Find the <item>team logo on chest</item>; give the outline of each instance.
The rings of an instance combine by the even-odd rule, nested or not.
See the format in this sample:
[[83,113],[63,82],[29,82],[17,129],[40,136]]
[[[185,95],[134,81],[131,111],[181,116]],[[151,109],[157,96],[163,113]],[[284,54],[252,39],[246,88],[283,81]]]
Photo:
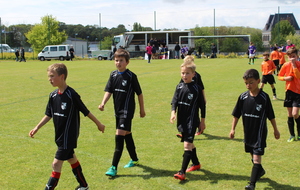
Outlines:
[[188,96],[189,101],[190,100],[193,99],[193,94],[189,93]]
[[62,102],[61,107],[62,110],[65,110],[67,107],[67,103],[66,102]]
[[262,108],[262,104],[257,104],[256,109],[258,111],[260,111]]
[[122,83],[123,86],[126,86],[127,84],[127,80],[123,80]]

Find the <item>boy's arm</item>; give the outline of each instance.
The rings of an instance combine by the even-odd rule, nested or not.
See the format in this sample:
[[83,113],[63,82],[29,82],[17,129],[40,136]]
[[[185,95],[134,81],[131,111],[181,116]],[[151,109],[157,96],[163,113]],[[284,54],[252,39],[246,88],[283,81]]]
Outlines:
[[139,94],[141,95],[138,95],[138,99],[140,108],[140,117],[142,117],[142,118],[146,116],[145,109],[144,110],[144,105],[143,94]]
[[103,134],[104,133],[105,127],[91,112],[86,116],[89,118],[97,125],[99,132],[100,130]]
[[98,107],[98,109],[101,109],[99,110],[104,111],[104,106],[111,96],[111,94],[113,93],[105,92],[102,102]]
[[280,137],[280,132],[279,132],[277,127],[275,118],[273,119],[270,120],[270,121],[273,127],[274,133],[274,137],[277,139],[281,138]]
[[234,139],[235,133],[235,129],[238,122],[239,118],[235,117],[233,117],[232,126],[229,136],[231,139]]
[[29,136],[32,138],[34,138],[34,136],[42,126],[43,126],[52,118],[46,115],[41,119],[41,120],[36,126],[36,127],[29,132]]

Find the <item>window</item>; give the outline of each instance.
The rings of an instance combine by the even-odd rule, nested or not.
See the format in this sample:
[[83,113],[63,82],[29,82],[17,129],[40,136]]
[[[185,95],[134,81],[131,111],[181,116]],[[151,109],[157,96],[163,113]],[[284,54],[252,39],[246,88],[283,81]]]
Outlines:
[[50,51],[57,51],[57,46],[53,46],[55,47],[50,47]]
[[59,46],[59,51],[66,51],[66,46]]
[[49,50],[49,47],[46,47],[42,50],[46,52]]

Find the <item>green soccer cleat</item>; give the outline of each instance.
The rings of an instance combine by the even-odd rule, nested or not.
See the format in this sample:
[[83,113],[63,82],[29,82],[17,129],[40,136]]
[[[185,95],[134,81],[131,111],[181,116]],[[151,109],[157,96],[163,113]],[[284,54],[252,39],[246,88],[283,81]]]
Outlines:
[[116,176],[117,172],[116,167],[115,166],[111,166],[105,174],[108,176],[112,176],[112,177]]
[[295,141],[295,137],[293,136],[291,136],[287,141],[287,142],[291,142]]
[[124,168],[134,167],[135,166],[139,165],[139,161],[136,161],[130,160],[129,163],[124,166]]

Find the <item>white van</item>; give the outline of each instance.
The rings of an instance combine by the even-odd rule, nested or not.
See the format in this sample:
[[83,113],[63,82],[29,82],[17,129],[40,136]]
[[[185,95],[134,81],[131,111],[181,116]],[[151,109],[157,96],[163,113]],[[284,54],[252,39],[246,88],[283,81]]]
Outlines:
[[42,61],[54,59],[59,59],[61,61],[65,60],[69,60],[70,59],[70,55],[69,51],[70,47],[69,45],[47,45],[49,46],[45,46],[43,50],[38,54],[38,59]]
[[15,52],[15,50],[14,50],[7,44],[0,44],[0,52]]

